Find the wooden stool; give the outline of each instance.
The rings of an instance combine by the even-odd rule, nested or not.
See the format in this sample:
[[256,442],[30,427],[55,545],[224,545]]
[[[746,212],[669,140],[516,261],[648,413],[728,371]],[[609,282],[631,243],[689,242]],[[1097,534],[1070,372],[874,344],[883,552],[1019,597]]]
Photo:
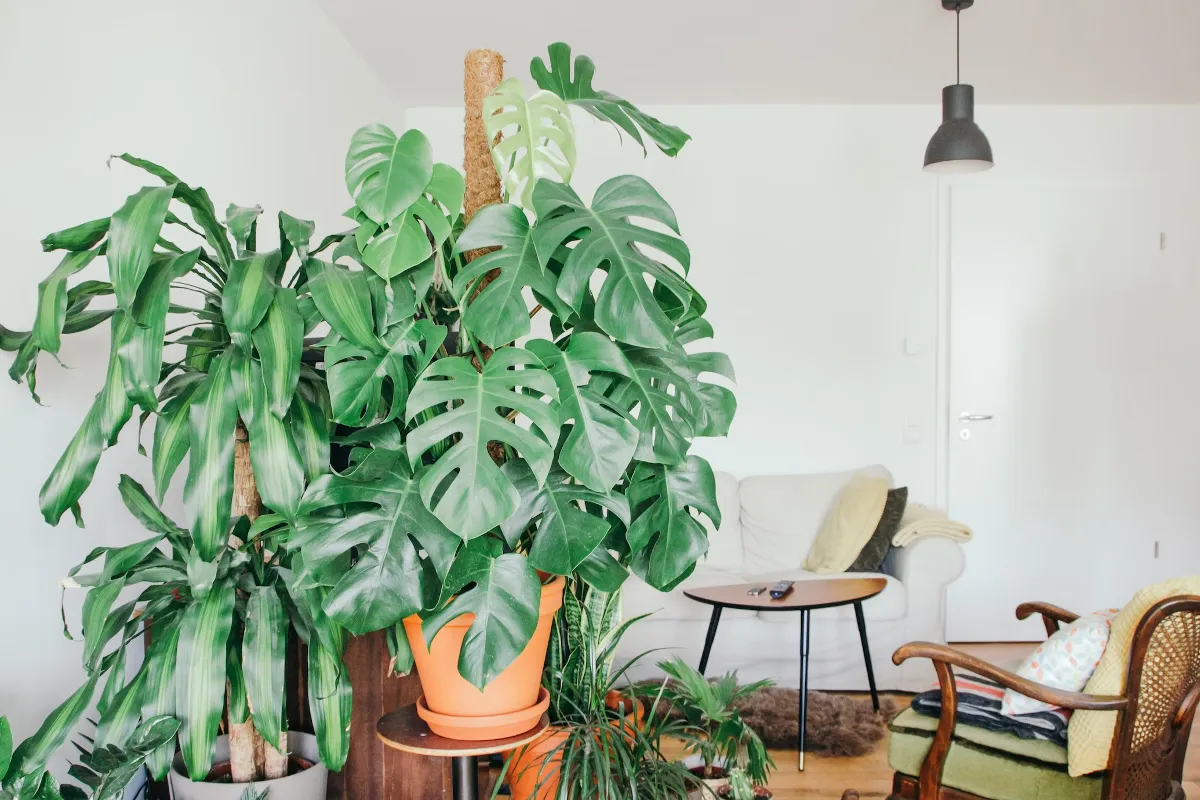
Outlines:
[[518,736],[498,740],[470,741],[448,739],[433,733],[418,715],[415,704],[387,713],[377,722],[377,736],[387,746],[412,754],[453,759],[453,800],[478,800],[478,756],[508,751],[529,743],[538,738],[548,726],[548,717],[544,714],[534,728]]

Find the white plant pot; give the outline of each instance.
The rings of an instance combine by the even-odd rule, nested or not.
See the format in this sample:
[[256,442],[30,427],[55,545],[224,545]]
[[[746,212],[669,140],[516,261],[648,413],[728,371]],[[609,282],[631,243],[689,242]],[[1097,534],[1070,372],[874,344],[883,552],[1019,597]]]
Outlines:
[[[292,775],[277,779],[257,781],[253,784],[257,791],[269,789],[267,800],[326,800],[328,776],[328,768],[320,761],[316,738],[311,734],[288,731],[288,745],[293,754],[313,763],[312,767]],[[177,755],[168,776],[172,800],[239,800],[249,784],[229,783],[213,783],[191,780],[186,776],[181,754]],[[228,736],[219,736],[216,742],[214,764],[230,760]]]
[[[702,779],[702,786],[688,794],[689,800],[718,800],[717,790],[729,783],[726,777],[711,779]],[[693,755],[683,759],[684,766],[690,769],[704,765],[700,755]],[[714,763],[714,767],[724,767],[724,759],[719,759]]]

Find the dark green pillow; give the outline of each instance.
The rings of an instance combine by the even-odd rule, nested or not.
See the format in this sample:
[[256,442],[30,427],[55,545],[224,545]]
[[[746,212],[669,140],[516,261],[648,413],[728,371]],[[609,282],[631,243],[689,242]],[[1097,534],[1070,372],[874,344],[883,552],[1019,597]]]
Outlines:
[[860,552],[853,564],[849,567],[848,572],[878,572],[891,546],[891,541],[899,528],[907,503],[908,487],[899,487],[888,491],[885,507],[878,524],[870,539]]

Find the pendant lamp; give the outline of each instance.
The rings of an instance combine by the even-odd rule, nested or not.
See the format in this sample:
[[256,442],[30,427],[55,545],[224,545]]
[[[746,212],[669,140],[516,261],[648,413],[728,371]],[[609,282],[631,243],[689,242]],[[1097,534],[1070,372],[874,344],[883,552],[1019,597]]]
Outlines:
[[944,87],[942,94],[943,121],[929,142],[925,153],[924,170],[936,173],[966,173],[984,171],[993,168],[994,162],[991,147],[984,133],[974,122],[974,86],[960,82],[961,56],[960,17],[962,11],[972,6],[975,0],[941,0],[942,6],[956,13],[956,84]]

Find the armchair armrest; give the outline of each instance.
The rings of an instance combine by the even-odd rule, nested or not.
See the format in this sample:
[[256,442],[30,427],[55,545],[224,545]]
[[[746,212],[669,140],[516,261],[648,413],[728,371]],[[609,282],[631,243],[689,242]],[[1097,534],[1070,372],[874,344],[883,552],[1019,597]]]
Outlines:
[[1036,612],[1042,616],[1047,636],[1051,636],[1058,631],[1060,623],[1068,624],[1077,620],[1080,616],[1051,604],[1040,602],[1027,602],[1018,606],[1016,610],[1016,616],[1018,620],[1024,620]]
[[900,647],[893,655],[893,662],[898,665],[912,658],[928,658],[932,660],[938,677],[941,693],[941,712],[935,738],[918,775],[919,797],[934,800],[942,798],[941,779],[956,723],[958,696],[952,667],[957,666],[994,681],[1000,685],[1029,697],[1055,705],[1077,710],[1120,711],[1129,703],[1124,696],[1104,696],[1058,690],[1021,678],[1015,674],[945,645],[926,642],[913,642]]

